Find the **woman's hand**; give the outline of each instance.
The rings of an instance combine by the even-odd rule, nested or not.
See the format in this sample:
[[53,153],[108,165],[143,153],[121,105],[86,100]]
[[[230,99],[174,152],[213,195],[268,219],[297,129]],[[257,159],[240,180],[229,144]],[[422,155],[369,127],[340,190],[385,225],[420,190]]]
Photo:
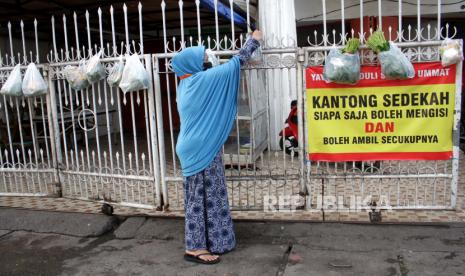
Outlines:
[[258,30],[255,30],[252,34],[252,38],[253,38],[258,41],[262,40],[263,36],[261,31],[257,29]]

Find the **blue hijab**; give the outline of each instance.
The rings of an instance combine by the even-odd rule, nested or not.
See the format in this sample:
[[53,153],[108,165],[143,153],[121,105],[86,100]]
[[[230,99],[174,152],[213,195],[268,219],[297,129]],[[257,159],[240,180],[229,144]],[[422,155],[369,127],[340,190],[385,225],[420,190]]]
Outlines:
[[205,47],[199,46],[184,49],[172,59],[172,66],[177,76],[181,77],[186,76],[180,81],[177,91],[177,106],[180,117],[181,125],[176,147],[176,151],[181,163],[183,175],[187,177],[202,171],[211,163],[227,139],[233,125],[237,110],[237,94],[240,78],[240,59],[236,55],[226,63],[203,71]]

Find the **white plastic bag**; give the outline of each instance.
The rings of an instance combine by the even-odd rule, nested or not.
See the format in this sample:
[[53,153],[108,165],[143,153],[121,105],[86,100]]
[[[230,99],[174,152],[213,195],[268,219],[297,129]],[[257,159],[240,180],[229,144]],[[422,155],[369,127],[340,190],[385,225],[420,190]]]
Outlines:
[[360,58],[358,52],[354,53],[356,54],[342,53],[338,48],[332,48],[329,53],[325,59],[323,74],[323,78],[328,82],[332,82],[342,84],[350,84],[354,85],[359,81],[360,75]]
[[87,79],[89,83],[93,83],[105,78],[106,73],[104,68],[100,61],[100,58],[102,54],[102,51],[99,51],[98,53],[93,56],[87,61],[86,66],[85,72],[86,72]]
[[213,67],[220,65],[220,59],[215,55],[211,49],[206,49],[205,52],[206,56],[207,54],[208,62],[210,62],[212,66]]
[[122,58],[122,56],[119,61],[113,65],[114,66],[110,69],[109,74],[107,80],[108,84],[113,87],[117,87],[119,84],[121,80],[123,74],[124,68],[124,62]]
[[149,78],[147,73],[137,54],[134,54],[127,58],[124,68],[121,80],[119,86],[124,93],[129,92],[147,89],[149,85]]
[[393,43],[389,41],[389,50],[380,52],[378,55],[378,58],[381,66],[381,70],[386,79],[392,79],[390,80],[401,79],[407,79],[415,77],[415,71],[413,65],[400,49]]
[[22,80],[20,68],[20,66],[18,63],[11,72],[8,78],[2,87],[0,91],[0,94],[11,96],[22,96]]
[[447,39],[442,42],[440,49],[439,48],[441,55],[441,62],[444,67],[449,66],[457,63],[463,60],[463,52],[462,48],[458,42],[459,41],[454,41],[450,39]]
[[88,87],[89,86],[89,82],[88,82],[85,70],[85,66],[84,62],[81,61],[79,65],[80,66],[71,66],[69,65],[65,67],[63,71],[65,79],[67,80],[73,90],[82,90]]
[[29,97],[31,97],[43,95],[47,93],[48,87],[44,79],[34,63],[30,63],[27,68],[24,77],[22,84],[22,89],[24,96]]

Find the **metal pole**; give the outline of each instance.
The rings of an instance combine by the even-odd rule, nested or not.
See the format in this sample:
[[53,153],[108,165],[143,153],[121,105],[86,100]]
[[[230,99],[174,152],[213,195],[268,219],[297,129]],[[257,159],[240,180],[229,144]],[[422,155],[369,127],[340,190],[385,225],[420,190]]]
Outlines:
[[[162,204],[160,186],[161,181],[160,168],[160,163],[158,149],[158,145],[156,121],[155,104],[154,95],[154,91],[153,82],[149,82],[149,86],[147,91],[148,95],[149,120],[150,126],[150,130],[151,148],[154,168],[155,184],[155,202],[159,205],[156,207],[161,209],[161,202]],[[154,79],[152,68],[152,55],[144,55],[145,60],[146,70],[148,72],[150,80]],[[159,82],[156,82],[156,86],[160,86]]]
[[[456,208],[457,198],[457,190],[459,169],[460,135],[461,104],[462,82],[462,61],[456,64],[456,80],[455,103],[454,123],[453,132],[453,147],[452,170],[451,193],[451,206],[454,210]],[[463,41],[461,40],[458,42],[463,46]]]
[[163,202],[165,209],[169,207],[169,202],[168,191],[167,186],[165,181],[166,169],[165,146],[164,140],[163,117],[163,112],[161,102],[161,91],[159,73],[158,75],[159,70],[159,66],[158,59],[155,59],[154,64],[154,75],[153,77],[155,85],[155,103],[157,124],[157,128],[159,156],[159,161],[161,174],[160,179],[162,191],[163,198]]
[[304,50],[299,49],[297,55],[297,84],[298,106],[297,110],[298,118],[298,129],[299,161],[301,166],[300,171],[300,193],[305,195],[308,193],[305,180],[305,161],[306,159],[304,155],[305,153],[305,143],[304,138],[305,134],[304,127],[304,121],[303,112],[305,109],[303,98],[303,93],[306,93],[305,87],[302,85],[304,84],[303,79],[305,67],[303,66],[304,62]]
[[[62,192],[63,188],[62,184],[64,179],[60,172],[60,165],[62,164],[63,160],[61,148],[60,132],[59,131],[57,107],[55,88],[53,81],[53,77],[49,70],[47,70],[47,76],[49,87],[49,92],[46,98],[47,113],[49,130],[50,130],[50,136],[52,156],[52,162],[53,166],[56,170],[58,181],[60,185]],[[50,69],[50,67],[47,68]]]

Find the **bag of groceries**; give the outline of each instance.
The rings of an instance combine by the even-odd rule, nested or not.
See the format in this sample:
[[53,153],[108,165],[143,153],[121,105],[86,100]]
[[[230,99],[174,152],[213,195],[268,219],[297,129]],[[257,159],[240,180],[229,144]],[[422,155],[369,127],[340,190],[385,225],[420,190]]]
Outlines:
[[34,63],[30,63],[27,68],[24,77],[22,84],[22,89],[24,96],[29,97],[33,97],[43,95],[47,93],[48,87],[42,75]]
[[439,49],[441,56],[441,62],[444,67],[449,66],[457,63],[463,60],[463,50],[461,46],[458,41],[450,40],[452,39],[446,38],[442,43]]
[[20,64],[17,64],[13,69],[10,74],[6,81],[0,90],[0,94],[6,95],[9,96],[22,96],[22,78],[20,68]]
[[98,53],[93,56],[87,61],[86,66],[85,72],[86,72],[87,79],[89,83],[93,83],[105,78],[106,74],[104,66],[101,64],[100,59],[103,51],[99,51]]
[[387,42],[384,36],[383,30],[376,31],[368,38],[367,43],[368,47],[378,54],[378,59],[380,63],[382,72],[386,79],[404,79],[413,78],[415,75],[415,71],[412,64],[409,60],[395,44],[391,42]]
[[87,77],[85,67],[85,62],[81,61],[78,66],[73,66],[69,65],[67,66],[63,69],[63,73],[65,78],[70,85],[71,88],[75,90],[81,90],[85,89],[90,85],[88,79],[87,81]]
[[358,53],[358,49],[360,44],[360,40],[356,38],[351,38],[346,45],[342,50],[336,48],[332,48],[329,53],[325,59],[325,63],[323,73],[323,78],[328,82],[332,82],[342,84],[355,84],[359,81],[360,75],[360,58]]
[[120,57],[120,60],[114,64],[112,68],[110,69],[109,74],[107,80],[108,84],[113,87],[117,87],[119,84],[121,80],[123,74],[124,68],[124,62],[122,57]]
[[149,87],[149,78],[148,74],[140,60],[138,54],[134,54],[126,59],[126,61],[119,86],[124,93],[146,89]]

